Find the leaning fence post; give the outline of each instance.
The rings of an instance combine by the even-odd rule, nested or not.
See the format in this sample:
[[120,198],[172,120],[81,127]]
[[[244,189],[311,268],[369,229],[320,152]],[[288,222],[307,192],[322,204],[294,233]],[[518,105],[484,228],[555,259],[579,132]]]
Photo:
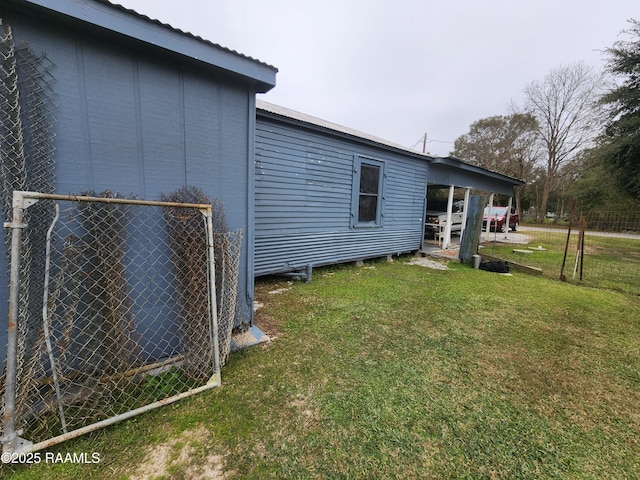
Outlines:
[[16,439],[20,432],[16,432],[15,425],[15,415],[17,356],[18,327],[19,304],[21,243],[22,231],[27,225],[23,223],[24,211],[30,204],[25,205],[24,191],[13,191],[13,217],[11,222],[6,222],[3,227],[11,229],[11,239],[9,307],[7,340],[5,388],[4,403],[3,434],[2,441],[4,453],[13,453],[16,449]]
[[575,199],[572,199],[570,216],[567,233],[567,237],[565,247],[563,260],[561,268],[560,276],[560,280],[566,282],[566,276],[564,275],[564,271],[566,260],[571,234],[572,224],[575,212]]
[[214,241],[213,230],[212,207],[200,210],[205,219],[207,239],[208,282],[209,284],[209,303],[211,320],[210,325],[211,339],[213,346],[213,361],[214,373],[208,383],[217,385],[221,385],[221,370],[219,356],[218,331],[215,268]]

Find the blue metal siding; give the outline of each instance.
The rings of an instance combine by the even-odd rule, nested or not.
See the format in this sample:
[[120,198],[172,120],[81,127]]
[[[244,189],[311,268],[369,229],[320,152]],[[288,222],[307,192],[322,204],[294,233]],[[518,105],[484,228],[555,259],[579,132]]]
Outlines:
[[[255,167],[255,275],[289,271],[311,264],[315,266],[417,250],[420,246],[423,233],[423,215],[426,192],[427,162],[367,146],[311,131],[307,129],[263,118],[259,114],[256,128]],[[353,173],[355,156],[368,157],[385,163],[385,171],[382,227],[351,228]]]
[[[253,224],[249,212],[253,196],[247,173],[254,164],[248,160],[253,144],[255,110],[253,85],[211,76],[211,71],[143,55],[138,50],[122,48],[86,34],[78,35],[18,14],[3,16],[3,24],[12,26],[15,44],[25,42],[36,55],[45,52],[54,65],[56,173],[56,192],[64,194],[106,190],[158,201],[163,193],[170,193],[185,185],[198,186],[212,198],[220,198],[224,204],[229,229],[244,229],[238,298],[245,300],[245,318],[238,320],[251,321],[252,312],[253,258],[246,234]],[[8,287],[7,268],[2,268],[0,281],[0,360],[4,355],[6,330]],[[5,266],[5,245],[0,241],[0,268]]]
[[78,192],[89,189],[100,191],[107,189],[148,199],[159,199],[161,193],[168,193],[184,185],[196,185],[211,196],[220,198],[224,201],[230,227],[248,229],[248,185],[246,171],[239,166],[247,164],[249,145],[249,92],[242,86],[215,81],[195,71],[187,71],[144,60],[84,42],[78,45],[74,42],[66,47],[76,49],[77,55],[66,65],[53,55],[48,55],[56,65],[56,71],[77,72],[57,80],[55,87],[60,103],[56,112],[56,162],[59,193]]

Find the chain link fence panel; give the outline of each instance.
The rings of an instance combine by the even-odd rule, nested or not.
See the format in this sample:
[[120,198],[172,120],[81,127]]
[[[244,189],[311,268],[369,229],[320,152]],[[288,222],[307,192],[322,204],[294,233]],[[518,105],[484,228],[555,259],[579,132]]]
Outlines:
[[[106,192],[101,197],[91,196],[72,197],[19,192],[25,212],[37,206],[50,213],[52,220],[46,227],[44,275],[22,278],[23,272],[15,265],[19,278],[16,292],[22,291],[21,285],[39,284],[43,297],[38,300],[11,293],[17,304],[15,308],[30,312],[27,333],[19,326],[26,321],[18,315],[17,331],[9,335],[9,344],[15,339],[15,350],[9,348],[3,381],[5,420],[2,433],[4,450],[14,452],[40,449],[129,416],[220,384],[220,366],[228,355],[236,307],[237,283],[242,232],[213,232],[212,205],[125,200]],[[17,223],[15,213],[11,232],[20,235],[32,227]],[[28,305],[34,302],[42,309],[37,315]],[[11,366],[10,351],[18,352]]]

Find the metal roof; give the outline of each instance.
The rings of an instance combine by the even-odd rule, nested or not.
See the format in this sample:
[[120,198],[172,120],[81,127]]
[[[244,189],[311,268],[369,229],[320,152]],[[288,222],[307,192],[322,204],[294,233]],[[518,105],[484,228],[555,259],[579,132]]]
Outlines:
[[389,141],[345,126],[334,123],[281,106],[258,99],[256,101],[256,108],[260,115],[260,111],[269,113],[284,117],[316,127],[346,135],[353,138],[370,142],[386,147],[390,147],[418,157],[426,161],[434,159],[427,155],[398,144]]
[[149,22],[154,23],[162,27],[197,40],[213,47],[218,48],[247,59],[261,64],[271,69],[277,70],[277,68],[256,58],[243,54],[235,50],[228,48],[199,36],[172,26],[172,25],[160,21],[143,14],[114,2],[107,0],[93,0],[99,3],[102,3],[136,16],[141,18]]
[[162,50],[166,50],[242,77],[255,85],[258,92],[263,93],[274,87],[277,68],[250,57],[169,25],[107,0],[5,0],[5,4],[32,15],[39,15],[49,21],[55,18],[60,22],[93,27],[149,45]]
[[518,186],[523,185],[523,181],[467,163],[455,157],[433,157],[409,148],[372,135],[287,108],[257,99],[256,104],[257,114],[269,114],[303,123],[316,128],[330,131],[362,141],[371,142],[381,146],[397,150],[428,162],[435,166],[443,166],[461,170]]

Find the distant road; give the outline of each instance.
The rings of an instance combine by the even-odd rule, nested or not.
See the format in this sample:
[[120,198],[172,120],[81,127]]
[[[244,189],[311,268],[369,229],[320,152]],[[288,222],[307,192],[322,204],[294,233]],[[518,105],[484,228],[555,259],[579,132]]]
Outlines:
[[[605,232],[591,231],[587,230],[584,235],[591,236],[600,236],[605,237],[620,238],[633,239],[640,240],[640,234],[634,234],[610,232]],[[518,232],[546,232],[551,230],[554,231],[561,232],[566,234],[567,228],[544,227],[526,226],[518,225]],[[572,234],[578,234],[580,228],[572,227]]]

